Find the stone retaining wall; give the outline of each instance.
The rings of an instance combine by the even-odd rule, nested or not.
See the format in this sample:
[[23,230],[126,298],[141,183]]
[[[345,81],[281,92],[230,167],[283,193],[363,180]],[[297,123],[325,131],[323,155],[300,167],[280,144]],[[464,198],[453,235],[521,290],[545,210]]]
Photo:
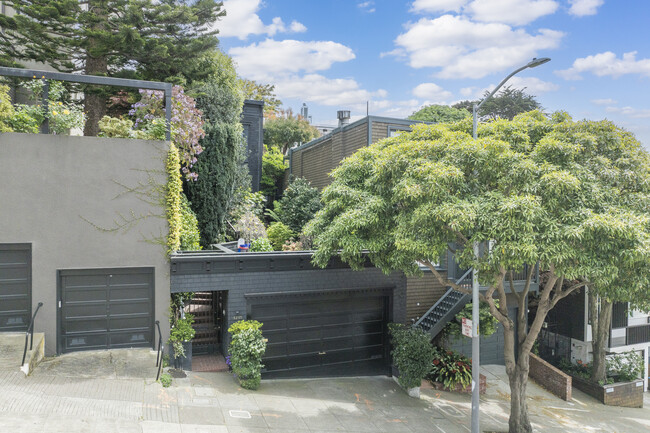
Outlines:
[[643,381],[639,380],[630,382],[625,382],[602,386],[577,377],[573,375],[573,384],[576,388],[600,401],[605,405],[638,408],[643,408]]

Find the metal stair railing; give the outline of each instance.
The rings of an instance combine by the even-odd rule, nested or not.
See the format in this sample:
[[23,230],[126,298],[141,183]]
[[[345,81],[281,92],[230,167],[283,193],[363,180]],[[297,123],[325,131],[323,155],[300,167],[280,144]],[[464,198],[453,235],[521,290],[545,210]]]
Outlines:
[[162,345],[162,335],[160,330],[159,321],[155,321],[155,324],[158,330],[159,337],[158,344],[157,356],[156,367],[158,367],[157,372],[156,381],[160,380],[159,379],[163,363],[163,357],[161,353]]
[[[444,295],[423,315],[420,318],[413,326],[421,328],[435,337],[443,328],[464,306],[471,299],[471,295],[460,292],[450,287]],[[471,274],[473,269],[469,269],[463,276],[456,281],[455,285],[466,286],[471,290],[472,280]]]
[[43,302],[39,302],[37,306],[36,310],[33,315],[32,319],[25,334],[25,340],[22,361],[20,365],[21,367],[24,365],[26,356],[28,339],[30,336],[29,342],[30,340],[30,352],[33,348],[33,332],[35,318],[39,310],[43,306]]

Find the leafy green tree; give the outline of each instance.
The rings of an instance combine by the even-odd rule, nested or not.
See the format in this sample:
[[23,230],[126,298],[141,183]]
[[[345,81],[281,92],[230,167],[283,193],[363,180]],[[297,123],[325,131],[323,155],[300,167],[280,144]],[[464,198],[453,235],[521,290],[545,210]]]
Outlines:
[[[467,290],[450,282],[435,268],[434,259],[447,252],[450,244],[456,244],[455,256],[461,267],[475,269],[484,289],[481,296],[504,329],[504,356],[511,392],[510,433],[532,432],[527,408],[526,393],[530,352],[549,311],[563,298],[588,284],[603,288],[616,282],[617,270],[628,270],[635,264],[650,264],[650,237],[648,155],[634,137],[609,122],[574,122],[564,113],[548,119],[539,111],[516,116],[513,121],[499,120],[479,126],[479,139],[471,138],[471,119],[454,124],[416,125],[411,132],[387,139],[359,151],[345,160],[333,173],[334,182],[322,192],[324,207],[308,225],[307,233],[314,236],[317,249],[313,260],[322,267],[336,254],[356,269],[362,268],[367,250],[369,259],[384,271],[402,270],[409,274],[419,273],[418,263],[428,267],[441,283],[467,294]],[[548,278],[540,285],[537,313],[528,327],[527,303],[535,266],[529,266],[524,287],[519,293],[514,290],[511,271],[536,262],[548,272]],[[474,245],[489,243],[490,247],[475,256]],[[517,320],[508,317],[508,306],[517,306]]]
[[[0,50],[3,62],[35,61],[45,63],[61,71],[80,71],[90,75],[115,76],[131,76],[158,81],[169,80],[182,84],[193,79],[193,75],[201,72],[196,61],[217,45],[216,31],[210,31],[209,26],[226,13],[221,9],[222,3],[216,0],[198,0],[194,1],[170,0],[5,0],[4,4],[20,12],[14,16],[0,15]],[[88,90],[85,94],[85,110],[87,114],[85,135],[98,135],[98,121],[106,114],[106,93]]]
[[262,100],[264,103],[264,117],[277,115],[280,111],[282,101],[278,99],[275,93],[275,86],[270,84],[261,84],[252,80],[242,79],[240,81],[240,85],[243,91],[244,99],[251,100]]
[[455,108],[444,105],[434,105],[436,104],[426,106],[415,112],[408,117],[408,119],[438,123],[446,123],[460,121],[467,117],[471,116],[471,113],[464,108]]
[[320,193],[317,188],[312,187],[306,179],[298,178],[292,181],[284,192],[282,198],[274,203],[274,213],[277,217],[279,221],[290,227],[290,229],[296,233],[300,233],[305,225],[315,214],[322,206],[320,200]]
[[212,244],[221,240],[225,229],[225,219],[238,199],[238,195],[244,184],[250,184],[247,172],[242,169],[245,156],[245,145],[243,141],[241,124],[220,123],[204,125],[206,136],[200,141],[203,151],[193,169],[198,176],[196,181],[185,183],[187,194],[198,220],[202,246],[207,249]]
[[[484,103],[479,110],[478,115],[481,120],[487,120],[506,119],[511,120],[518,114],[542,109],[541,105],[535,98],[535,96],[525,93],[524,89],[514,89],[510,86],[505,86],[503,89]],[[453,105],[453,108],[466,110],[470,113],[472,113],[474,103],[478,103],[481,101],[472,101],[466,100]],[[490,92],[486,90],[484,97],[488,96]]]
[[206,122],[215,123],[219,122],[232,123],[239,123],[244,100],[244,96],[241,86],[241,82],[238,78],[233,60],[226,54],[217,50],[201,59],[201,65],[211,72],[207,78],[195,84],[191,90],[196,94],[197,105],[201,108]]
[[264,145],[264,151],[262,165],[262,175],[260,183],[260,190],[265,196],[269,198],[269,202],[275,198],[277,194],[281,189],[285,171],[288,167],[288,163],[285,162],[283,153],[277,148]]
[[299,116],[294,117],[290,110],[283,115],[268,119],[264,125],[264,143],[270,147],[280,149],[282,153],[286,155],[290,147],[295,143],[305,143],[319,136],[317,129],[309,124],[307,120]]
[[200,233],[198,227],[198,222],[196,216],[192,210],[185,194],[181,194],[180,212],[181,214],[180,241],[180,249],[186,251],[201,250],[200,241]]

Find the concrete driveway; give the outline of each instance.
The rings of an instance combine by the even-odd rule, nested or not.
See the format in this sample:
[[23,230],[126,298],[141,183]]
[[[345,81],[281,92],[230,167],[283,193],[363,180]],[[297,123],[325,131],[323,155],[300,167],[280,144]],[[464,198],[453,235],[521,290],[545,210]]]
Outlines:
[[[263,381],[260,390],[253,392],[240,389],[229,373],[189,373],[187,378],[174,380],[171,388],[163,388],[155,381],[155,353],[148,350],[115,350],[71,354],[47,360],[27,379],[12,368],[0,372],[0,431],[23,432],[163,433],[256,432],[431,432],[448,433],[469,431],[469,396],[424,389],[422,400],[411,399],[388,377]],[[647,432],[650,427],[650,409],[628,409],[606,408],[578,391],[574,404],[562,402],[535,385],[529,387],[532,420],[538,432]],[[489,367],[485,371],[488,375],[488,394],[482,398],[482,430],[507,431],[508,400],[507,387],[502,381],[502,367]]]

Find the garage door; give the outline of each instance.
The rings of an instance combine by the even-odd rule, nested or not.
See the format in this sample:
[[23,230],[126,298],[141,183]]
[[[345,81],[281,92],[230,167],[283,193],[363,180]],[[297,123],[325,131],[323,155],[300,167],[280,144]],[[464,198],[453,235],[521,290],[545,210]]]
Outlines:
[[362,295],[348,292],[323,294],[276,297],[247,297],[249,318],[263,322],[263,335],[268,339],[267,350],[263,360],[265,377],[308,377],[342,375],[369,375],[388,374],[389,346],[387,332],[389,297],[381,293],[366,293]]
[[59,293],[60,297],[59,330],[59,353],[83,350],[153,346],[154,304],[154,268],[123,268],[115,269],[59,270]]
[[25,331],[29,325],[31,313],[31,244],[0,244],[0,331]]

